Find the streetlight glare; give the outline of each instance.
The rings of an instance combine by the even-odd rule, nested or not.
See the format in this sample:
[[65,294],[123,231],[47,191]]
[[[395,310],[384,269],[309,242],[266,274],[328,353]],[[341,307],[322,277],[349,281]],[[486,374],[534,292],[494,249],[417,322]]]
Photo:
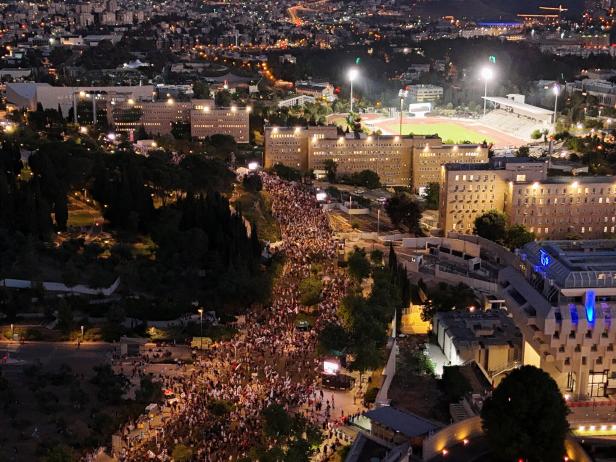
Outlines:
[[348,80],[352,82],[357,79],[357,78],[359,75],[359,71],[357,68],[353,67],[351,68],[350,68],[347,74]]
[[560,87],[559,85],[555,85],[552,87],[552,91],[554,95],[558,96],[560,92]]
[[482,79],[486,80],[490,80],[493,78],[494,74],[492,69],[488,67],[483,67],[481,70],[481,75]]

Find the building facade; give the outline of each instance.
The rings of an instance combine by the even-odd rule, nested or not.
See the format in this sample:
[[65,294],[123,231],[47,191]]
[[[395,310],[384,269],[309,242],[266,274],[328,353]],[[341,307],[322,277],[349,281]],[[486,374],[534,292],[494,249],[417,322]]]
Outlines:
[[482,367],[490,377],[518,364],[522,359],[522,335],[512,319],[508,317],[504,311],[498,310],[471,312],[456,310],[456,311],[437,313],[433,320],[433,330],[436,334],[438,343],[451,365],[460,365],[473,360]]
[[142,125],[147,132],[156,135],[169,135],[175,123],[182,123],[190,125],[190,133],[192,137],[202,139],[217,134],[231,135],[238,143],[249,143],[249,119],[250,109],[233,107],[227,108],[217,108],[212,100],[194,99],[188,102],[178,102],[172,99],[166,101],[162,102],[139,101],[129,100],[113,105],[112,111],[112,122],[116,130],[125,132],[139,129]]
[[486,164],[446,164],[441,170],[439,219],[440,227],[445,234],[452,231],[470,234],[473,230],[475,219],[487,211],[496,210],[506,213],[510,225],[523,225],[540,238],[556,239],[576,236],[582,238],[606,238],[616,233],[616,204],[614,198],[616,191],[616,178],[607,176],[595,177],[547,177],[547,162],[521,158],[493,158]]
[[280,163],[303,171],[323,169],[326,160],[331,159],[337,162],[337,173],[342,174],[350,174],[364,170],[372,170],[378,174],[383,184],[390,185],[411,186],[419,192],[431,182],[439,182],[439,166],[448,162],[486,162],[488,154],[488,147],[481,145],[445,145],[439,137],[429,136],[392,136],[388,135],[372,136],[348,134],[340,137],[335,126],[323,127],[293,128],[269,127],[265,128],[265,167],[269,168],[275,164]]
[[612,321],[616,315],[616,242],[612,240],[594,240],[590,241],[554,241],[532,242],[520,249],[518,263],[499,271],[499,291],[524,337],[524,363],[541,367],[555,379],[563,393],[568,394],[575,399],[606,396],[616,392],[616,326]]
[[407,89],[409,93],[409,97],[410,101],[414,103],[429,102],[435,102],[441,99],[443,95],[443,87],[438,86],[429,84],[419,84],[415,85],[408,85]]

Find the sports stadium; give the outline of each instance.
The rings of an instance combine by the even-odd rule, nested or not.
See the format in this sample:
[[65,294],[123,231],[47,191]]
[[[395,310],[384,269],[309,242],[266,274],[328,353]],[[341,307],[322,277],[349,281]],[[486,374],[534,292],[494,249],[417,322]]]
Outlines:
[[[550,129],[553,112],[542,108],[525,104],[523,95],[507,95],[507,97],[486,97],[489,112],[484,116],[477,119],[467,119],[430,116],[430,112],[422,111],[414,112],[412,108],[403,114],[401,134],[415,134],[420,135],[437,134],[446,142],[460,143],[467,141],[473,143],[480,143],[484,140],[498,148],[516,148],[531,141],[531,133],[536,130]],[[400,135],[400,117],[385,117],[381,114],[362,114],[363,125],[371,131],[379,130],[384,134]]]

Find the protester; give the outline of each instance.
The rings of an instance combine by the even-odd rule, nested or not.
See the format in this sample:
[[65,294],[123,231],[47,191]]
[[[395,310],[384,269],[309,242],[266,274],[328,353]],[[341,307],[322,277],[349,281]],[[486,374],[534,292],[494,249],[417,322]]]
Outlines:
[[[230,340],[216,343],[195,363],[193,373],[163,378],[163,387],[173,399],[166,402],[162,424],[132,439],[140,422],[130,422],[121,431],[126,448],[118,456],[121,461],[170,460],[173,448],[180,442],[192,448],[195,459],[201,461],[235,460],[245,456],[262,434],[261,416],[264,408],[273,403],[281,404],[290,412],[300,412],[314,424],[326,430],[326,436],[333,437],[331,418],[334,405],[333,395],[325,394],[317,388],[319,362],[315,352],[317,335],[322,327],[336,318],[336,307],[350,285],[344,273],[337,268],[335,242],[326,216],[311,193],[301,185],[288,182],[267,174],[262,174],[264,188],[272,197],[272,213],[280,224],[285,264],[273,290],[273,300],[270,307],[247,314],[244,332]],[[310,275],[312,263],[319,263],[324,274],[322,298],[317,311],[318,316],[312,329],[305,332],[295,329],[295,320],[302,307],[299,301],[298,283]],[[231,404],[228,414],[221,417],[214,412],[211,404],[221,399]],[[329,451],[326,446],[322,451],[324,458]],[[149,417],[141,416],[141,422]]]

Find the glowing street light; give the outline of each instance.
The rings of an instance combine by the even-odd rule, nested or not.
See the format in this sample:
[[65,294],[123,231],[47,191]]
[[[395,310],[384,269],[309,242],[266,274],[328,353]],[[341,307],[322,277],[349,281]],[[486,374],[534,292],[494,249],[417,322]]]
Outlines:
[[403,89],[401,89],[400,91],[399,89],[400,107],[400,112],[399,131],[399,135],[402,136],[403,111],[404,101],[408,96],[408,91]]
[[484,117],[486,115],[487,101],[487,89],[488,81],[492,79],[494,75],[493,70],[489,67],[486,66],[481,69],[481,77],[484,81],[484,102],[483,113]]
[[357,79],[359,75],[359,70],[355,67],[351,67],[347,73],[347,77],[350,82],[350,113],[354,112],[353,111],[353,82]]
[[197,310],[200,316],[200,349],[202,352],[203,346],[203,315],[204,311],[203,308],[200,308]]
[[553,119],[553,124],[556,124],[557,116],[557,111],[558,99],[560,92],[561,89],[559,84],[557,83],[556,82],[552,88],[552,91],[555,96],[555,101]]

